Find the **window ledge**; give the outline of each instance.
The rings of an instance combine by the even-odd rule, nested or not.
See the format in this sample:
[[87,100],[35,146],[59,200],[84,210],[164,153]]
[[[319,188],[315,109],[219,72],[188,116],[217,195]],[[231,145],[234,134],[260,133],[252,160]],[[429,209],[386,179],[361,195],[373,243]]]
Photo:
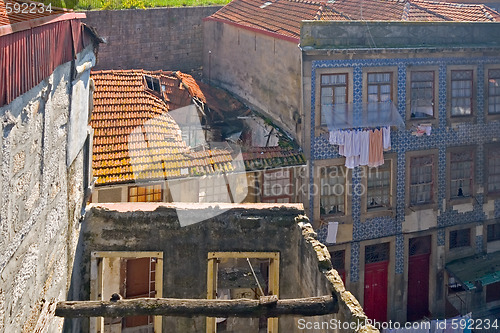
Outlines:
[[455,116],[454,116],[448,115],[448,123],[449,125],[463,123],[476,123],[476,115]]
[[407,207],[406,210],[406,215],[410,214],[417,211],[424,210],[428,210],[432,209],[433,210],[437,210],[438,206],[436,203],[425,203],[427,204],[416,205],[412,205]]
[[500,199],[500,192],[495,192],[491,193],[486,193],[484,197],[485,199],[485,203],[489,201],[487,200],[495,200]]
[[323,214],[325,215],[320,215],[320,219],[326,222],[338,222],[344,224],[348,224],[352,223],[352,216],[350,215],[341,215],[329,214],[331,215]]
[[500,120],[500,113],[498,114],[490,114],[486,113],[486,120],[489,121],[493,121]]
[[396,213],[395,209],[390,209],[384,208],[386,209],[374,210],[370,210],[365,212],[361,214],[361,222],[365,222],[365,221],[373,218],[382,217],[390,217],[395,218],[396,214]]
[[448,198],[447,202],[449,203],[448,207],[452,208],[453,205],[457,205],[471,203],[472,205],[475,201],[475,198],[472,196],[468,197],[454,198]]
[[434,117],[429,117],[431,118],[407,118],[406,124],[406,128],[409,129],[414,125],[425,124],[437,125],[438,123],[438,119]]

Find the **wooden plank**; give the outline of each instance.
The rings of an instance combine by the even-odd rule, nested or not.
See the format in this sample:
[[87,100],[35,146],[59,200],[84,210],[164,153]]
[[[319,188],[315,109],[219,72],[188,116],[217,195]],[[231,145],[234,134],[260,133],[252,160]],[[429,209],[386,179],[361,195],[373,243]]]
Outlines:
[[277,252],[209,252],[208,255],[208,259],[217,258],[250,258],[267,259],[265,258],[274,259],[279,259],[279,253]]
[[278,317],[284,315],[290,315],[313,316],[330,314],[338,312],[338,306],[336,298],[329,296],[322,296],[308,298],[279,300],[275,303],[269,304],[261,304],[259,300],[245,299],[223,300],[151,298],[125,299],[114,301],[64,301],[57,304],[55,315],[61,317],[123,317],[141,315],[172,316],[188,317],[197,316],[224,317]]

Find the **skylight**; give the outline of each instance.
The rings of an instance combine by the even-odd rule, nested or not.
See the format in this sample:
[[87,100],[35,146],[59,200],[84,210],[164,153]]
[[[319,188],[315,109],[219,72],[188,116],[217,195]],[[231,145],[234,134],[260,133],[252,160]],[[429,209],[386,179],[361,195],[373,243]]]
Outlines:
[[264,3],[264,4],[260,6],[260,8],[264,8],[272,4],[272,2],[268,2]]

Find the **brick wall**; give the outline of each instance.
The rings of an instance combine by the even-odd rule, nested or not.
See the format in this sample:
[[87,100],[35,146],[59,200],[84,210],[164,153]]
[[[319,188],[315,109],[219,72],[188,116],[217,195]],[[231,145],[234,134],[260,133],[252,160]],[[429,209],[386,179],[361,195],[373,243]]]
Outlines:
[[105,69],[117,69],[178,70],[198,76],[201,71],[202,63],[203,41],[202,20],[222,7],[219,6],[211,6],[207,7],[157,8],[143,10],[118,10],[86,11],[87,18],[82,21],[91,26],[95,27],[100,36],[106,40],[107,44],[101,45],[99,52],[96,70]]

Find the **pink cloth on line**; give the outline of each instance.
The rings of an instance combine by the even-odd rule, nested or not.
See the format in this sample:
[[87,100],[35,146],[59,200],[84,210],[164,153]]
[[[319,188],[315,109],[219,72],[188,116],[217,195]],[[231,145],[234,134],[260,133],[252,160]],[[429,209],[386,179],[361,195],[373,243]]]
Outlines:
[[380,130],[377,129],[373,131],[370,131],[370,135],[369,139],[370,143],[369,150],[369,160],[368,167],[377,167],[384,164],[383,151],[383,136]]

